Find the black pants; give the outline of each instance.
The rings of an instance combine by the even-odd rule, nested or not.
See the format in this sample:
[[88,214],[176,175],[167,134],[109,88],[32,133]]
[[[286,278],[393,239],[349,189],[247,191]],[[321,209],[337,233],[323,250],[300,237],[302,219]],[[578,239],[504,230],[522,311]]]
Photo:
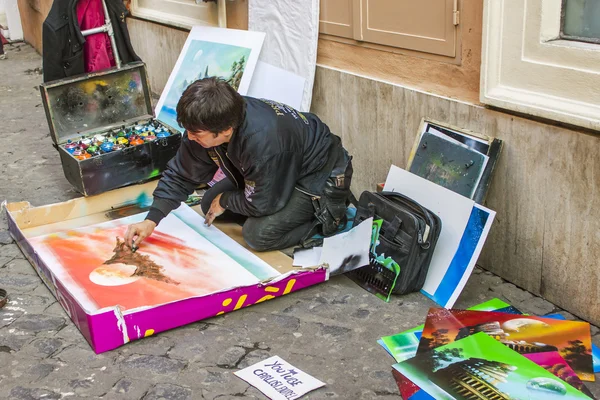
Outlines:
[[[315,211],[310,197],[295,189],[290,199],[283,209],[272,215],[260,217],[246,217],[242,231],[244,239],[249,246],[257,251],[278,250],[298,245],[309,233],[313,225]],[[216,184],[204,194],[201,205],[204,215],[209,211],[212,201],[222,192],[239,190],[229,179],[226,178]],[[220,218],[231,218],[239,220],[240,216],[228,210]]]

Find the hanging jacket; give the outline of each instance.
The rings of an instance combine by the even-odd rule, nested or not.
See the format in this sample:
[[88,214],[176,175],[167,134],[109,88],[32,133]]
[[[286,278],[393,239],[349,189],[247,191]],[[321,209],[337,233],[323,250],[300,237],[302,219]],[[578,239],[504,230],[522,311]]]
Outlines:
[[[108,33],[101,33],[88,36],[84,45],[84,54],[85,72],[88,73],[107,69],[116,66],[116,63],[112,49]],[[76,7],[77,19],[81,31],[83,31],[103,26],[105,23],[105,17],[102,2],[102,0],[79,0]]]
[[[54,0],[52,7],[43,25],[43,73],[45,82],[85,73],[84,46],[86,40],[81,33],[77,17],[77,0]],[[121,0],[105,0],[111,21],[119,54],[123,64],[141,60],[134,51],[131,45],[125,18],[129,13]]]

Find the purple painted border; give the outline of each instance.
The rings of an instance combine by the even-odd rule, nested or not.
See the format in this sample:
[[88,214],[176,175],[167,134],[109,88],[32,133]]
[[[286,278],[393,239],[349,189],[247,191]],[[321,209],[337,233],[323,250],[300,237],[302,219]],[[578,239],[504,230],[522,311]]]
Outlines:
[[[281,281],[271,284],[261,284],[237,288],[215,294],[187,299],[123,315],[117,311],[112,309],[98,314],[87,314],[80,305],[40,258],[29,242],[23,235],[9,212],[7,212],[9,231],[25,255],[29,260],[80,331],[97,354],[114,349],[130,341],[139,339],[160,332],[243,308],[284,295],[326,281],[327,273],[325,269],[310,271],[299,271]],[[126,329],[126,336],[122,329]]]

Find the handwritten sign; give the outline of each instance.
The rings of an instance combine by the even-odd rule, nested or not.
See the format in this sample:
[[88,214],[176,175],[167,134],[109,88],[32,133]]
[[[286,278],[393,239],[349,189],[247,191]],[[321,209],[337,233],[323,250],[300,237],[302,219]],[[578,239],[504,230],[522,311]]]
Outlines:
[[309,392],[325,385],[324,383],[301,371],[277,356],[273,356],[256,364],[236,372],[234,374],[259,390],[272,400],[292,400],[297,399]]

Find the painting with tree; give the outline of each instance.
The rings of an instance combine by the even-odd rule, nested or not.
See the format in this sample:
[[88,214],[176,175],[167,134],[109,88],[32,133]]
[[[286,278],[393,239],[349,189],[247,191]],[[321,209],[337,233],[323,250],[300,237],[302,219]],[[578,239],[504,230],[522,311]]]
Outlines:
[[279,276],[277,271],[240,246],[235,251],[236,255],[230,255],[236,243],[215,228],[195,229],[195,225],[200,225],[202,218],[185,206],[163,219],[153,235],[134,252],[123,241],[127,226],[144,218],[144,213],[89,226],[31,238],[32,245],[38,255],[88,313],[94,313],[104,308],[117,306],[124,312],[142,307],[149,307],[169,303],[188,298],[202,296],[237,287],[257,284],[266,278]]
[[177,123],[176,106],[182,94],[189,85],[197,80],[207,77],[218,77],[226,81],[243,96],[247,93],[263,42],[265,34],[260,32],[252,32],[227,29],[197,26],[192,29],[184,46],[157,105],[156,110],[157,118],[161,121],[184,132]]

